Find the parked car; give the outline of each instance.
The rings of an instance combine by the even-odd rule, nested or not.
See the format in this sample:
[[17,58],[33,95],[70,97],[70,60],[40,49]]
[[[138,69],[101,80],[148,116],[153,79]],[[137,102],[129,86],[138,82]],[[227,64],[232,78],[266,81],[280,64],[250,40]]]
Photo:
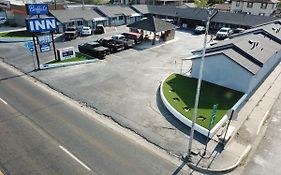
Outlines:
[[6,17],[0,17],[0,24],[5,24],[7,20]]
[[101,59],[103,59],[105,56],[109,54],[109,48],[101,46],[100,43],[96,42],[90,42],[80,45],[78,45],[78,48],[79,52],[83,53],[87,55]]
[[220,29],[216,34],[216,39],[224,39],[229,37],[233,32],[231,29],[232,28],[228,28],[224,27]]
[[116,41],[112,39],[101,39],[98,41],[102,46],[107,47],[108,47],[111,53],[114,53],[125,49],[124,43],[120,42],[121,41]]
[[102,34],[106,32],[104,26],[102,25],[97,25],[94,31],[95,34]]
[[242,28],[237,28],[233,30],[233,34],[237,34],[242,32],[246,30]]
[[92,31],[91,27],[82,27],[81,31],[81,35],[84,36],[88,35],[92,35]]
[[204,26],[196,26],[195,30],[194,28],[194,33],[197,34],[201,34],[205,33],[205,29],[206,30]]
[[67,40],[76,39],[77,38],[79,34],[78,30],[74,27],[68,27],[64,33],[64,38]]
[[133,39],[126,38],[124,35],[119,35],[121,34],[117,35],[113,35],[112,38],[113,40],[122,42],[124,45],[124,46],[126,49],[132,47],[135,43]]
[[135,44],[140,44],[142,42],[143,38],[143,36],[139,33],[130,32],[128,33],[122,33],[122,35],[129,39],[133,39],[135,42]]

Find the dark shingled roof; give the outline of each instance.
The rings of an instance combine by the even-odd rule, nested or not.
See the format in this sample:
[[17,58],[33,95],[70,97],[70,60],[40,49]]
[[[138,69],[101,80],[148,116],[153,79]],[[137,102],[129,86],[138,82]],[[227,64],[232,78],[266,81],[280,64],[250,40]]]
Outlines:
[[[187,8],[183,7],[167,6],[163,6],[143,5],[134,5],[131,7],[140,13],[145,14],[163,15],[164,16],[178,17],[192,20],[205,21],[207,20],[208,14],[207,9],[201,8]],[[218,11],[212,19],[212,23],[213,22],[238,25],[249,26],[253,26],[278,19],[277,17],[265,16],[252,15],[239,13],[226,12]]]
[[244,14],[240,13],[222,12],[219,11],[212,19],[211,21],[214,22],[221,23],[238,25],[249,26],[254,26],[263,23],[271,21],[278,19],[279,18],[268,16],[263,16]]
[[122,15],[129,16],[133,16],[131,15],[138,13],[132,9],[128,6],[116,5],[105,5],[103,6],[98,6],[97,9],[103,13],[105,15],[109,17],[115,17],[117,15],[124,14]]
[[139,29],[152,32],[159,32],[166,31],[170,30],[175,29],[178,27],[168,22],[166,22],[158,18],[152,17],[147,17],[149,18],[139,21],[138,21],[134,23],[127,25],[127,27],[138,29]]
[[80,8],[73,8],[75,9],[63,10],[50,10],[50,12],[59,22],[64,23],[72,21],[70,20],[81,18],[87,21],[93,20],[94,18],[98,18],[103,17],[96,12],[92,10],[88,10],[88,9],[83,10]]
[[[221,41],[221,42],[206,49],[206,58],[215,54],[223,54],[225,55],[245,69],[253,74],[256,74],[271,57],[281,50],[281,32],[277,32],[276,30],[281,27],[281,21],[273,21],[273,22],[258,26],[254,28],[245,31],[228,40]],[[197,50],[192,53],[199,53],[200,55],[201,50]],[[252,42],[258,43],[254,48]],[[201,56],[199,56],[193,58],[195,59]]]

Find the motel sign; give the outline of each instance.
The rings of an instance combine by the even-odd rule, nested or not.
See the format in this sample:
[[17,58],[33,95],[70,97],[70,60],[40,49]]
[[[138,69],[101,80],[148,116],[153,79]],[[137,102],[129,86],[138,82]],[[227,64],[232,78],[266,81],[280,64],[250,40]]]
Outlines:
[[56,19],[54,18],[38,18],[36,19],[27,19],[26,21],[26,25],[29,32],[39,32],[48,31],[52,31],[57,29]]

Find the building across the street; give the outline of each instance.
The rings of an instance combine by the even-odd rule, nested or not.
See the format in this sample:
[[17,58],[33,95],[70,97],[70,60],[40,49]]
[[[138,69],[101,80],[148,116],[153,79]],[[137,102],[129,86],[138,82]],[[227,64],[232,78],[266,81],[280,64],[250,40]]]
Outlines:
[[273,13],[277,8],[278,0],[232,0],[231,5],[231,10],[229,11],[236,13],[243,13],[255,15],[265,16],[269,16],[273,14]]
[[[281,58],[281,20],[266,23],[255,27],[239,34],[228,40],[223,41],[206,49],[205,64],[204,62],[203,80],[229,88],[246,93],[250,93],[258,87],[271,72],[280,62]],[[199,74],[201,59],[201,55],[202,51],[194,51],[195,56],[192,59],[192,65],[191,76],[198,78]]]

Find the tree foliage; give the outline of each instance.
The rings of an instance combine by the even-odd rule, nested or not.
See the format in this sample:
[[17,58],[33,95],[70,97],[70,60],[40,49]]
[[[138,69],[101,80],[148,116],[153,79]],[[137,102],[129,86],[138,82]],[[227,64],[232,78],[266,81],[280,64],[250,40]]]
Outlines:
[[214,4],[219,4],[224,3],[224,0],[209,0],[209,4],[213,5]]
[[197,7],[201,8],[202,7],[208,7],[209,5],[208,6],[209,1],[207,0],[194,0],[194,2],[196,6]]

